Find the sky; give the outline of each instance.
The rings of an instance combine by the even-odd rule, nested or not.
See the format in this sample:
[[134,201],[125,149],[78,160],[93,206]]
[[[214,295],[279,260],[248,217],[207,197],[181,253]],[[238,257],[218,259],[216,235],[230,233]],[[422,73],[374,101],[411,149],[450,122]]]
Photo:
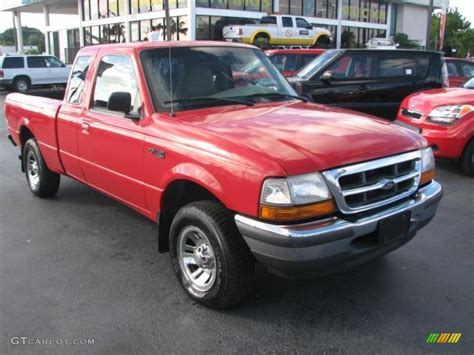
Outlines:
[[[471,27],[474,28],[474,0],[449,0],[450,7],[457,7],[464,17],[471,22]],[[44,19],[42,14],[22,14],[22,26],[35,27],[41,30],[44,30]],[[51,25],[59,28],[71,26],[72,21],[77,21],[76,16],[60,15],[51,15]],[[0,32],[2,32],[6,29],[12,27],[12,14],[9,12],[0,12]]]

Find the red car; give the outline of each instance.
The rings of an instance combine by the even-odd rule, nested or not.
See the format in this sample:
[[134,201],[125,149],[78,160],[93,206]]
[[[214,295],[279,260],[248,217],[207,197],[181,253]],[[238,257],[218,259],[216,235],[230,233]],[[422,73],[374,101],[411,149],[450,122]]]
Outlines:
[[469,175],[474,176],[474,90],[459,88],[448,88],[446,89],[435,89],[410,95],[402,102],[398,115],[398,122],[421,133],[425,137],[432,148],[436,157],[454,159],[459,159],[465,172]]
[[291,77],[295,75],[299,70],[305,66],[315,58],[326,51],[323,49],[314,49],[273,49],[265,51],[265,52],[269,57],[271,61],[277,68],[286,77]]
[[449,83],[449,87],[460,87],[471,78],[474,77],[474,62],[465,59],[455,58],[444,58],[447,66]]
[[172,266],[185,292],[197,302],[209,307],[224,308],[244,300],[252,289],[255,260],[260,262],[278,275],[307,276],[315,272],[333,272],[380,256],[405,244],[433,218],[442,195],[442,187],[434,179],[434,157],[424,138],[394,124],[363,114],[309,103],[299,97],[261,50],[250,45],[199,41],[120,44],[86,47],[78,52],[64,101],[14,94],[7,95],[5,108],[10,140],[20,148],[22,164],[30,190],[38,197],[53,197],[58,191],[61,175],[73,178],[116,199],[158,224],[158,247],[161,252],[170,251]]

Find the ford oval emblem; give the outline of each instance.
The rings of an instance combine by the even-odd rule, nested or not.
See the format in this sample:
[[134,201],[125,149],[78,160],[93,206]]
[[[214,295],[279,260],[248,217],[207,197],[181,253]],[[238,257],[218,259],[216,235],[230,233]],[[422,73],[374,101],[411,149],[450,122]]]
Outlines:
[[394,187],[395,185],[395,181],[391,179],[384,179],[382,182],[382,187],[380,187],[384,190],[388,190]]

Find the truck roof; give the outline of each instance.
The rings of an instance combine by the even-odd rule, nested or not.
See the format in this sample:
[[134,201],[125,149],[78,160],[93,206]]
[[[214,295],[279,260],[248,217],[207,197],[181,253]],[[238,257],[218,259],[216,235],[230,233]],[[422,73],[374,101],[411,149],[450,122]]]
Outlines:
[[162,41],[158,42],[139,42],[129,43],[109,44],[97,45],[85,47],[80,50],[80,53],[94,52],[95,53],[101,49],[112,49],[110,50],[124,49],[137,50],[153,48],[165,48],[172,47],[170,48],[189,47],[236,47],[251,48],[256,49],[257,47],[247,44],[217,41]]

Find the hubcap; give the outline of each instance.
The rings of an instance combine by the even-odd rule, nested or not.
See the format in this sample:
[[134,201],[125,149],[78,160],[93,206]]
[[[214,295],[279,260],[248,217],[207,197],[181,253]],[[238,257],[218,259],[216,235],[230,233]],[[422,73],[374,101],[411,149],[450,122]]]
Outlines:
[[214,250],[204,232],[194,226],[188,226],[180,232],[178,243],[178,257],[180,265],[188,290],[196,296],[202,297],[204,293],[211,289],[215,282],[217,270]]
[[39,168],[38,162],[36,157],[33,151],[29,151],[27,157],[27,174],[29,183],[32,190],[36,190],[38,187],[40,181]]
[[27,90],[27,85],[25,81],[22,80],[17,83],[17,86],[20,92],[21,90],[22,92]]

